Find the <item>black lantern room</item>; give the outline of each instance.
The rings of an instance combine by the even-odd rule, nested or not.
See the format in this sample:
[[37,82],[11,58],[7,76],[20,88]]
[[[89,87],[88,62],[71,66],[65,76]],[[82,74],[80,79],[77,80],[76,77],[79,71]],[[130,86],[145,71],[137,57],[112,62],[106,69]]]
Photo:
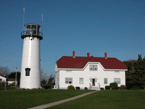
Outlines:
[[40,31],[40,25],[32,23],[28,24],[25,24],[24,26],[24,30],[21,34],[21,38],[24,39],[26,37],[36,37],[40,39],[41,40],[44,38],[42,37],[43,35]]

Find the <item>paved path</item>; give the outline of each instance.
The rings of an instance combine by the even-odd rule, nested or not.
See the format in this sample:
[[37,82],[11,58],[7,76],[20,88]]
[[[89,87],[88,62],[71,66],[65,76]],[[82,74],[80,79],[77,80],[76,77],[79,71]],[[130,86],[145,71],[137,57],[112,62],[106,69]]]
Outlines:
[[93,93],[97,92],[98,91],[93,91],[91,92],[85,93],[74,97],[62,100],[50,103],[42,105],[36,107],[30,108],[28,109],[43,109],[56,105],[67,102],[73,100],[80,98]]

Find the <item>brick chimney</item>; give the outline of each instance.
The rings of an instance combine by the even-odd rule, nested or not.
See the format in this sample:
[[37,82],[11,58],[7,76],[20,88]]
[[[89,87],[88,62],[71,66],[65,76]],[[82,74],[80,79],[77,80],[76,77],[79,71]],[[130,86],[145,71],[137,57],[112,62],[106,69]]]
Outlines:
[[75,51],[73,51],[73,58],[75,58]]
[[87,56],[88,57],[90,57],[90,53],[88,51]]
[[105,52],[105,59],[107,59],[107,52]]

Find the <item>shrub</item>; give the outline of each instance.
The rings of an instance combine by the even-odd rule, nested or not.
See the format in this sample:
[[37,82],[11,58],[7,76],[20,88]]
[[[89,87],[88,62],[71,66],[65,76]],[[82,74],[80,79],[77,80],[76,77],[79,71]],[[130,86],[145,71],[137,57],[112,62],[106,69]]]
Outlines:
[[140,83],[128,83],[126,87],[128,89],[144,89],[143,85]]
[[104,90],[104,88],[99,88],[102,90]]
[[130,89],[135,90],[137,90],[142,89],[138,86],[134,86]]
[[75,90],[74,86],[70,85],[69,87],[68,85],[68,90]]
[[80,90],[80,87],[76,87],[76,90]]
[[106,91],[107,90],[110,90],[110,86],[105,86]]
[[49,85],[41,86],[45,89],[52,89],[53,86]]
[[125,85],[121,85],[120,88],[121,90],[126,89],[126,86]]
[[112,90],[118,89],[118,84],[115,82],[111,83],[110,84],[110,88],[114,89]]
[[85,86],[84,90],[88,90],[87,86],[86,88]]

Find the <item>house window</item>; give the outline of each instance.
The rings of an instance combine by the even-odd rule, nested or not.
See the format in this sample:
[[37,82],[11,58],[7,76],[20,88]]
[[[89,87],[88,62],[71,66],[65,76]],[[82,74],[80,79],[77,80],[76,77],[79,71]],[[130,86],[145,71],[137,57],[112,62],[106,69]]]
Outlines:
[[68,84],[72,84],[72,78],[65,78],[65,83]]
[[90,65],[90,71],[97,71],[97,65]]
[[26,76],[30,76],[30,70],[32,69],[29,68],[25,68],[26,74]]
[[93,65],[90,65],[90,70],[93,71]]
[[2,79],[0,79],[0,82],[2,82]]
[[79,78],[79,84],[83,84],[83,78]]
[[120,78],[114,78],[114,82],[117,82],[115,83],[120,84],[121,82],[120,83]]
[[104,78],[104,84],[108,84],[108,78]]

